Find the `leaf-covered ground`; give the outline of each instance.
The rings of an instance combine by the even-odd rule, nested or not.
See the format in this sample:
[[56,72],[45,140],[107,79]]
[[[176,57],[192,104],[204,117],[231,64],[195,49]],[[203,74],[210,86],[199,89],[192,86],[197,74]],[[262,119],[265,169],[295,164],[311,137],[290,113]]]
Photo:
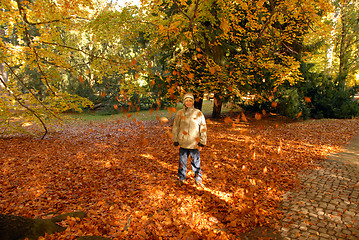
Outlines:
[[68,227],[66,231],[58,234],[45,236],[45,240],[66,239],[74,239],[79,236],[98,235],[116,239],[233,239],[241,233],[248,231],[257,226],[275,226],[282,215],[278,209],[283,192],[298,186],[296,175],[301,169],[315,166],[315,162],[325,157],[328,152],[338,151],[359,130],[359,120],[312,120],[301,122],[289,122],[279,119],[251,119],[247,122],[227,118],[218,121],[208,120],[208,145],[201,153],[205,187],[198,187],[194,184],[193,173],[188,171],[187,183],[182,186],[177,186],[178,149],[173,146],[170,136],[172,122],[148,121],[118,121],[79,123],[65,126],[63,130],[49,135],[43,140],[27,137],[19,137],[0,139],[0,213],[11,214],[35,218],[51,218],[53,215],[75,211],[85,211],[89,217],[82,219],[69,218],[61,224]]

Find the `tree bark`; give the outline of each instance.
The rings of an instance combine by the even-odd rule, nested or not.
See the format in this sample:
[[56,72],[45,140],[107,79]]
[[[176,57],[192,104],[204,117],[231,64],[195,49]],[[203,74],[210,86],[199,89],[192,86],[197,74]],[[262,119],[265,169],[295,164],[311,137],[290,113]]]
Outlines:
[[203,102],[203,98],[197,98],[194,102],[194,108],[198,109],[202,111]]
[[214,97],[214,102],[212,116],[214,118],[219,118],[221,115],[222,102],[219,96],[220,95],[215,94]]
[[82,218],[86,217],[86,213],[82,212],[73,212],[71,213],[59,215],[51,219],[35,219],[19,216],[0,214],[0,240],[22,240],[26,238],[33,240],[37,240],[41,236],[45,236],[45,233],[50,234],[63,231],[67,228],[57,225],[56,223],[64,220],[68,217],[75,217]]

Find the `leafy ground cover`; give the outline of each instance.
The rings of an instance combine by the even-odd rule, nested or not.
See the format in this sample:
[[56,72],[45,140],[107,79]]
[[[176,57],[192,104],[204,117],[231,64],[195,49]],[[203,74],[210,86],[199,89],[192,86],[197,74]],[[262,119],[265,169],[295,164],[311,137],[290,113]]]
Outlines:
[[339,120],[314,120],[290,122],[278,117],[261,118],[238,116],[232,114],[223,119],[215,120],[208,119],[208,145],[201,153],[205,187],[197,187],[194,183],[192,172],[188,172],[187,184],[181,186],[177,185],[178,149],[173,146],[171,139],[171,120],[163,119],[148,121],[133,120],[127,117],[111,120],[74,122],[66,125],[60,130],[51,133],[43,140],[23,136],[4,138],[0,139],[0,209],[1,213],[48,219],[57,214],[83,210],[89,216],[82,219],[70,218],[60,223],[67,228],[64,232],[45,236],[45,240],[66,239],[74,239],[79,236],[96,235],[119,239],[231,239],[258,226],[273,227],[277,224],[281,217],[279,206],[284,192],[299,186],[296,176],[301,169],[313,167],[330,152],[340,151],[341,147],[354,135],[358,133],[359,119]]

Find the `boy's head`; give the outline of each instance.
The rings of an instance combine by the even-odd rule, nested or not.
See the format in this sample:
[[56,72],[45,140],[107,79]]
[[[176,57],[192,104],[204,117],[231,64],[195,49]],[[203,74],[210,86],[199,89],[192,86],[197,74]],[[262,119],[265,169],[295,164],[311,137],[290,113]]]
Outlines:
[[183,98],[183,102],[186,107],[188,108],[192,106],[194,102],[194,96],[190,93],[186,93]]

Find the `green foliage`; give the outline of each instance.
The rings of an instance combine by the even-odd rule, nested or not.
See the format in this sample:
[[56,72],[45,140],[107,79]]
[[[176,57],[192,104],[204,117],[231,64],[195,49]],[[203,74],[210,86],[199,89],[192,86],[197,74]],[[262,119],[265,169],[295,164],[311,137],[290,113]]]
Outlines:
[[316,118],[349,118],[354,117],[359,115],[359,103],[353,100],[353,94],[357,91],[359,86],[343,89],[339,84],[335,84],[333,81],[326,79],[321,75],[318,75],[317,78],[311,79],[311,80],[305,89],[306,94],[311,100],[311,117]]
[[303,97],[299,92],[298,94],[298,89],[294,88],[284,89],[278,93],[279,97],[278,96],[278,101],[279,103],[277,108],[279,113],[292,119],[297,119],[301,117],[305,119],[309,118],[310,111]]

